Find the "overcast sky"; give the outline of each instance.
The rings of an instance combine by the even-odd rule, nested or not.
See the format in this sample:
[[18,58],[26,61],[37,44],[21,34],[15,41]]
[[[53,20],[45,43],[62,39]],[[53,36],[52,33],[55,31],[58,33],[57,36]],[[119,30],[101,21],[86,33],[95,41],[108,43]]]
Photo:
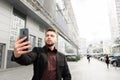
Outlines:
[[77,22],[79,29],[80,37],[86,38],[86,39],[90,41],[93,40],[99,40],[106,39],[110,38],[110,33],[109,18],[108,13],[107,0],[71,0],[74,12]]

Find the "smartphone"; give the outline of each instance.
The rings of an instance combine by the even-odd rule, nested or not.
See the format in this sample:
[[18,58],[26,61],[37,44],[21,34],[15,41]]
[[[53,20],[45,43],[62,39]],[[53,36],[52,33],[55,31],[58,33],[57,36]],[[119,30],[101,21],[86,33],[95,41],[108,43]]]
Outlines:
[[[25,42],[29,40],[29,32],[28,28],[23,28],[21,29],[20,30],[20,38],[28,37],[27,38],[27,39],[22,42]],[[27,50],[29,49],[25,49],[25,51]]]
[[27,38],[27,39],[22,42],[24,42],[29,40],[29,33],[28,28],[23,28],[21,29],[20,30],[20,38],[28,37]]

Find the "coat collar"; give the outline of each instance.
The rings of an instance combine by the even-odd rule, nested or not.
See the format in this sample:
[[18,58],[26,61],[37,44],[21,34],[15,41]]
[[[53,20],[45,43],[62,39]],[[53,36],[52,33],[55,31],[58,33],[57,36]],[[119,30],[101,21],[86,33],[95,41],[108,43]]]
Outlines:
[[54,46],[54,50],[52,51],[46,46],[44,46],[43,49],[46,54],[48,51],[56,53],[58,52],[56,48]]

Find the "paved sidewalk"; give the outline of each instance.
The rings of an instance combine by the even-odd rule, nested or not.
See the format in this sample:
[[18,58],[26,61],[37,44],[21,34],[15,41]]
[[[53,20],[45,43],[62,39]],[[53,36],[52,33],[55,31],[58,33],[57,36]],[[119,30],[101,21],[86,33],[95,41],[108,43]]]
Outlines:
[[30,66],[23,66],[15,68],[11,68],[6,70],[0,71],[0,80],[31,80],[32,78],[33,72],[32,67],[33,69],[32,65],[28,65]]
[[[72,76],[72,80],[119,80],[120,78],[120,68],[116,68],[112,66],[111,65],[109,69],[108,70],[106,64],[103,62],[99,61],[96,59],[91,59],[91,61],[89,64],[88,62],[86,58],[86,57],[77,62],[68,62]],[[33,69],[32,65],[28,65],[30,66],[23,66],[15,68],[8,69],[3,71],[0,71],[0,80],[31,80],[31,79],[33,75],[33,73],[32,69],[33,71],[32,67]]]
[[72,63],[71,62],[70,67],[72,75],[72,80],[120,80],[120,68],[116,68],[111,65],[110,64],[110,68],[108,69],[106,64],[105,63],[93,58],[91,58],[90,64],[87,60],[85,56],[84,58],[79,61],[80,62]]

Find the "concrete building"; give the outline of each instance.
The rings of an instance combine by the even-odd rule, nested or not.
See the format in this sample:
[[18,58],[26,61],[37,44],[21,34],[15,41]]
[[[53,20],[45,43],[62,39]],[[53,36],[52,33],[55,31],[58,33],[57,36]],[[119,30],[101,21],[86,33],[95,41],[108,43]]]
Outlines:
[[108,0],[108,4],[109,14],[110,19],[111,31],[111,36],[113,44],[112,47],[113,48],[113,52],[118,51],[116,52],[120,52],[120,44],[116,44],[115,41],[116,39],[120,37],[120,1],[118,0]]
[[109,0],[108,2],[109,16],[110,20],[111,34],[112,40],[117,39],[115,38],[119,36],[119,31],[120,33],[119,28],[119,24],[118,19],[117,15],[118,17],[117,11],[116,2],[115,1],[117,0]]
[[87,43],[85,38],[80,38],[80,54],[86,54],[87,52]]
[[112,47],[111,44],[112,46],[112,41],[110,40],[104,40],[103,43],[103,53],[106,54],[112,54]]
[[[42,47],[44,44],[44,36],[46,29],[51,27],[57,29],[59,35],[58,36],[58,41],[56,45],[56,46],[62,53],[67,54],[71,54],[66,52],[70,49],[65,46],[69,46],[67,47],[72,46],[74,53],[77,53],[79,48],[78,42],[79,43],[78,29],[77,25],[72,8],[70,2],[70,0],[59,0],[64,4],[58,4],[56,0],[0,0],[0,40],[0,69],[4,69],[18,66],[21,66],[16,63],[11,61],[10,59],[12,54],[13,48],[14,43],[17,38],[19,34],[19,30],[22,28],[26,28],[25,27],[29,29],[29,40],[31,41],[32,49],[35,45],[36,46]],[[63,10],[61,6],[65,6]],[[65,49],[67,48],[67,50]]]

